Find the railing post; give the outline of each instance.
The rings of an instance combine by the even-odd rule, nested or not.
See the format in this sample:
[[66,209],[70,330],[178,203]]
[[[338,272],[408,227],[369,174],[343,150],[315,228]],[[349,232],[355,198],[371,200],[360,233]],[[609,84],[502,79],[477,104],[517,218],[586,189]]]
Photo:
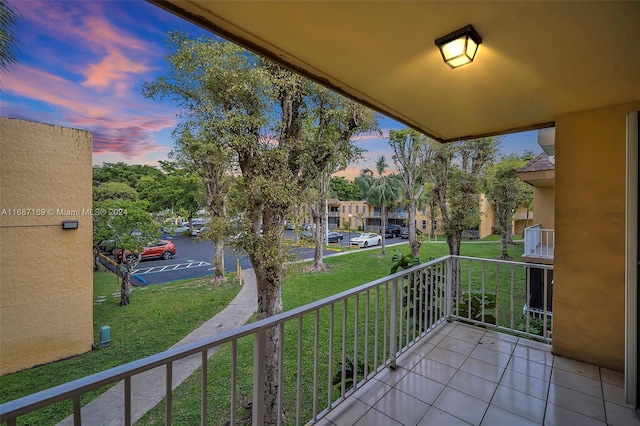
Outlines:
[[[449,321],[451,319],[452,307],[452,300],[453,278],[453,261],[452,257],[448,257],[446,261],[446,277],[445,282],[446,282],[445,305],[446,303],[445,309],[446,317]],[[458,279],[460,278],[458,275]]]
[[398,317],[397,319],[398,305],[398,279],[396,278],[392,280],[392,287],[391,302],[390,311],[391,309],[390,318],[390,368],[394,371],[397,367],[396,363],[397,343],[397,325]]
[[253,390],[252,413],[252,425],[260,425],[264,423],[264,415],[265,383],[264,379],[265,371],[265,356],[266,334],[266,330],[258,330],[254,336],[254,349],[253,372]]

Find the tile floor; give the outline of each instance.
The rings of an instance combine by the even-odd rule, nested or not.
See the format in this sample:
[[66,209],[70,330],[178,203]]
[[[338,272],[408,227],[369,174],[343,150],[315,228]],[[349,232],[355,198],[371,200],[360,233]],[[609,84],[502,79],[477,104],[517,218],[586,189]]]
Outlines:
[[324,417],[316,424],[341,426],[362,425],[448,425],[505,425],[512,426],[543,425],[606,425],[623,426],[640,425],[640,415],[624,403],[623,375],[615,371],[553,355],[548,345],[455,322],[444,324],[399,357],[397,371],[384,370]]

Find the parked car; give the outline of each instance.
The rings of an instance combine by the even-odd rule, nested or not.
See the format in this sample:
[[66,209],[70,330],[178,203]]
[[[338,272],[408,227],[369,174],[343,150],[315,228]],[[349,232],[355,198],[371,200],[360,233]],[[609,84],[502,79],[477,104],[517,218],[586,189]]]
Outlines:
[[393,224],[387,225],[385,231],[385,237],[392,238],[396,238],[400,236],[401,232],[402,229],[400,225]]
[[343,240],[344,238],[342,234],[338,232],[332,231],[328,233],[328,242],[331,243],[337,243]]
[[[172,258],[176,253],[176,248],[174,244],[170,241],[166,240],[158,240],[145,246],[143,252],[141,256],[142,260],[155,258],[159,258],[167,260]],[[118,250],[117,255],[118,260],[121,260],[122,250]],[[126,257],[132,256],[136,256],[127,250],[125,253]]]
[[[408,227],[403,227],[400,234],[400,237],[404,239],[408,239],[409,233],[409,231]],[[416,235],[420,235],[423,233],[420,231],[421,230],[416,228]]]
[[203,227],[196,229],[192,230],[191,233],[192,236],[197,236],[202,234],[210,229],[209,227],[203,226]]
[[381,235],[374,233],[363,233],[350,240],[350,245],[357,245],[362,248],[365,248],[373,245],[377,245],[381,244]]
[[305,230],[300,233],[300,238],[303,240],[307,241],[311,241],[314,239],[313,232],[310,230]]

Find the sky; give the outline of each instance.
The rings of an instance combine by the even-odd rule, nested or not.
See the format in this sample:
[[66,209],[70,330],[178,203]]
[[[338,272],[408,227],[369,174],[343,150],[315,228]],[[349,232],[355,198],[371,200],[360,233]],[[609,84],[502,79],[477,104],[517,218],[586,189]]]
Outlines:
[[[93,137],[93,164],[120,162],[157,165],[157,161],[166,159],[173,146],[171,133],[178,123],[176,116],[177,107],[168,101],[150,100],[141,95],[142,84],[164,74],[167,33],[173,30],[180,30],[194,37],[212,34],[144,1],[25,1],[9,1],[23,15],[18,30],[21,54],[18,64],[9,72],[0,76],[0,115],[92,131]],[[350,179],[383,155],[392,163],[388,139],[389,130],[400,129],[405,126],[385,116],[379,122],[382,135],[362,135],[354,139],[355,144],[366,150],[364,158],[340,174]],[[504,136],[500,149],[503,155],[518,154],[529,149],[537,154],[542,151],[537,144],[537,132],[531,131]]]

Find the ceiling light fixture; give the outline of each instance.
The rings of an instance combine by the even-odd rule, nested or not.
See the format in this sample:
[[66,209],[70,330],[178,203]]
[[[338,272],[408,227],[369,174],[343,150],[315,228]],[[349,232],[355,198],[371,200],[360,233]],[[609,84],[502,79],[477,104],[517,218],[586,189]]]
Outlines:
[[478,47],[482,43],[482,39],[475,29],[470,25],[466,26],[434,41],[440,50],[444,61],[447,65],[453,69],[470,63],[474,60]]

